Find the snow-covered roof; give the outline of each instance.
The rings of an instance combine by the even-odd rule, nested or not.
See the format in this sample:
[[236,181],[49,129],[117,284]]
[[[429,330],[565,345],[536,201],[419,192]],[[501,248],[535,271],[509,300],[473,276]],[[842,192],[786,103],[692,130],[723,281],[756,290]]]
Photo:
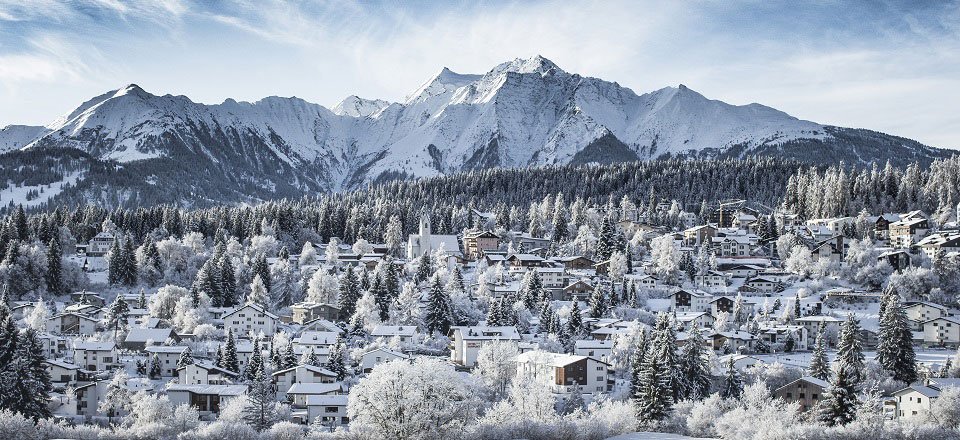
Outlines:
[[462,339],[467,340],[520,340],[520,335],[515,326],[455,326],[450,329],[450,334],[459,333]]
[[305,331],[298,337],[294,339],[294,343],[298,344],[313,345],[332,345],[336,342],[340,332],[324,331]]
[[304,369],[311,372],[324,376],[332,377],[336,377],[337,374],[325,368],[315,366],[313,365],[305,364],[288,368],[281,370],[276,371],[271,375],[275,376],[299,369]]
[[108,342],[90,341],[88,342],[78,342],[74,344],[74,350],[95,351],[110,351],[115,349],[115,342]]
[[173,329],[167,328],[148,328],[134,327],[129,329],[124,341],[129,343],[132,342],[145,342],[150,341],[163,342],[174,334]]
[[288,389],[287,394],[334,394],[340,392],[342,389],[342,384],[338,383],[309,383],[299,382],[294,384]]
[[540,365],[547,365],[555,367],[562,367],[587,359],[592,359],[598,362],[605,363],[594,358],[587,356],[574,355],[563,353],[555,353],[543,351],[532,351],[519,354],[517,357],[517,363],[532,363]]
[[186,346],[148,346],[143,349],[148,353],[165,354],[179,354],[183,352],[189,348]]
[[416,326],[395,326],[382,325],[375,327],[371,333],[371,336],[378,337],[407,336],[413,336],[416,332]]
[[238,307],[227,313],[223,317],[225,318],[239,312],[240,311],[249,308],[251,308],[275,320],[279,319],[279,316],[265,310],[264,308],[257,304],[247,303]]
[[940,390],[932,387],[923,385],[915,384],[899,390],[893,393],[894,396],[904,395],[912,392],[916,392],[921,394],[926,397],[931,398],[937,398],[940,394]]
[[228,396],[237,396],[245,394],[247,390],[247,385],[198,385],[174,384],[167,387],[167,392],[185,391],[197,394]]
[[347,406],[350,395],[344,394],[342,395],[313,395],[307,396],[306,401],[307,406]]

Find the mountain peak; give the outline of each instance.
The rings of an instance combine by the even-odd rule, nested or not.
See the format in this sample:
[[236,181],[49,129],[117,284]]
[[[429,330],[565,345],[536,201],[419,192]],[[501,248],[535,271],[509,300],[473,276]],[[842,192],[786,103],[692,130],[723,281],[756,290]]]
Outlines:
[[152,96],[138,85],[134,83],[131,83],[119,89],[115,92],[114,97],[117,97],[127,95],[131,95],[143,98],[144,97]]
[[540,55],[536,55],[528,58],[517,58],[512,61],[500,64],[493,71],[499,73],[505,72],[526,73],[535,73],[546,74],[550,73],[563,72],[557,65],[548,59]]
[[440,71],[429,80],[423,84],[415,91],[405,99],[405,103],[409,104],[425,100],[445,93],[450,92],[467,85],[480,79],[482,75],[463,74],[457,73],[444,66]]
[[387,107],[390,103],[386,101],[377,99],[375,100],[361,98],[355,95],[350,95],[333,108],[331,111],[335,114],[343,116],[364,117],[374,115]]

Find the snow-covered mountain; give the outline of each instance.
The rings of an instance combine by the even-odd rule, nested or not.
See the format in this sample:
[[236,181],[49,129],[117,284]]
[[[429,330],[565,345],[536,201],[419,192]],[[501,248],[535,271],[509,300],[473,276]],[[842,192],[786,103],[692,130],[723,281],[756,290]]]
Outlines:
[[[446,67],[398,104],[350,96],[331,110],[298,98],[269,97],[253,103],[228,100],[215,106],[196,103],[184,96],[154,96],[134,84],[93,98],[46,127],[9,127],[0,132],[0,149],[45,150],[75,148],[97,159],[144,169],[146,181],[157,181],[143,162],[172,166],[203,167],[207,179],[224,185],[253,185],[258,194],[237,193],[238,197],[262,197],[264,191],[286,192],[339,190],[382,179],[439,175],[469,169],[654,159],[664,157],[737,157],[754,154],[780,155],[815,162],[867,163],[877,161],[929,161],[945,153],[909,140],[877,133],[838,128],[802,120],[759,104],[737,106],[711,100],[682,85],[639,94],[616,83],[566,72],[550,61],[540,56],[503,63],[480,75],[454,73]],[[817,156],[805,154],[816,147]]]

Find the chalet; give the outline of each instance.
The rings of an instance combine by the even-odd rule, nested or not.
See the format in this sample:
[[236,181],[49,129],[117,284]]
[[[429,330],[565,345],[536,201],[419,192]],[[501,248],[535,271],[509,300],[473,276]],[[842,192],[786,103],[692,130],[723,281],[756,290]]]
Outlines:
[[794,350],[803,351],[809,349],[809,333],[806,327],[801,325],[779,325],[765,328],[757,336],[762,339],[768,344],[774,346],[785,346],[788,340],[792,337],[794,342]]
[[702,329],[706,328],[710,328],[714,325],[715,318],[707,312],[700,312],[688,311],[686,312],[677,312],[675,318],[678,324],[680,324],[684,330],[691,330],[694,326]]
[[106,371],[116,365],[118,361],[116,346],[114,342],[78,342],[74,344],[73,353],[73,363],[87,370],[94,371]]
[[652,289],[657,287],[659,283],[659,279],[655,276],[646,274],[632,275],[634,274],[629,274],[624,277],[632,283],[637,286],[644,288]]
[[75,304],[90,305],[100,308],[106,305],[105,299],[97,293],[84,291],[80,291],[78,292],[74,292],[70,294],[71,299]]
[[271,376],[277,390],[277,399],[281,401],[287,400],[286,392],[293,385],[299,383],[312,383],[331,384],[336,382],[337,378],[337,374],[325,368],[319,367],[312,365],[299,365],[294,367],[288,368],[274,372]]
[[86,416],[95,416],[99,415],[98,410],[100,399],[105,394],[107,382],[103,381],[92,381],[88,383],[77,385],[74,389],[76,404],[76,414]]
[[160,363],[162,377],[172,377],[177,375],[177,363],[182,353],[189,348],[185,346],[147,346],[144,350],[151,359],[155,354]]
[[892,213],[887,213],[879,216],[868,217],[868,222],[873,225],[874,233],[874,237],[879,240],[889,240],[890,225],[901,220],[900,215]]
[[904,311],[908,319],[913,321],[916,330],[921,331],[923,323],[933,319],[952,316],[956,313],[951,309],[940,304],[924,301],[908,302],[904,307]]
[[710,304],[710,311],[713,316],[718,316],[720,312],[731,313],[734,311],[735,299],[728,296],[720,296],[716,297],[712,297],[709,302]]
[[735,278],[745,278],[757,276],[763,268],[757,265],[739,264],[735,264],[727,267],[722,266],[718,267],[720,271],[729,274]]
[[245,395],[247,391],[247,385],[204,385],[174,384],[167,387],[166,392],[171,402],[175,405],[185,404],[195,407],[202,415],[215,414],[219,414],[221,407],[228,401]]
[[280,321],[279,316],[269,312],[259,305],[251,302],[237,308],[223,316],[224,328],[226,331],[230,331],[242,338],[250,333],[262,333],[269,338],[276,333],[276,328]]
[[410,357],[402,353],[381,347],[366,352],[362,355],[360,361],[361,370],[365,373],[371,372],[376,365],[387,362],[399,359],[409,359]]
[[773,216],[777,224],[782,227],[786,230],[791,230],[804,224],[803,218],[798,214],[787,212],[776,212]]
[[878,261],[887,261],[892,268],[897,271],[901,271],[911,265],[912,258],[909,252],[902,250],[896,250],[894,251],[889,251],[881,253],[878,257]]
[[162,344],[169,340],[175,343],[181,342],[181,339],[173,329],[167,328],[145,328],[135,327],[129,329],[126,336],[120,346],[121,348],[139,351],[144,350],[146,346]]
[[584,300],[590,297],[595,289],[588,281],[580,279],[563,288],[561,292],[561,300],[567,301],[580,300]]
[[46,368],[52,382],[60,384],[72,384],[77,382],[83,376],[85,376],[80,366],[62,361],[48,359],[44,361]]
[[697,292],[693,292],[685,290],[679,290],[670,294],[668,298],[671,300],[671,310],[678,312],[705,312],[710,311],[710,302],[714,297],[708,294]]
[[578,387],[582,393],[587,394],[607,393],[612,390],[614,382],[609,371],[610,365],[597,359],[586,356],[581,356],[540,351],[530,351],[517,355],[517,376],[525,380],[541,380],[547,382],[554,393],[563,395],[567,395],[573,391],[574,387]]
[[541,257],[531,254],[512,254],[505,259],[510,269],[542,267],[545,265],[545,260]]
[[450,360],[454,363],[466,367],[473,367],[476,363],[478,352],[483,346],[495,341],[520,341],[520,336],[516,328],[512,326],[456,326],[451,328],[448,335],[451,340],[451,351]]
[[960,345],[960,318],[954,317],[939,317],[927,321],[922,324],[923,336],[923,341],[928,344],[939,346],[956,346]]
[[510,231],[506,233],[506,239],[513,248],[518,250],[525,249],[527,250],[539,248],[548,248],[551,243],[551,239],[547,238],[535,237],[526,232]]
[[694,279],[695,285],[705,288],[722,288],[727,286],[727,278],[725,273],[714,270],[709,270],[704,274],[695,275]]
[[482,257],[485,252],[498,249],[500,244],[500,237],[492,232],[488,231],[479,231],[475,232],[469,232],[465,234],[463,238],[464,248],[466,252],[466,258],[475,259]]
[[370,335],[374,338],[379,338],[390,339],[397,338],[402,343],[410,342],[416,334],[416,326],[395,326],[381,325],[374,328]]
[[571,256],[567,257],[558,257],[553,259],[562,265],[565,269],[570,270],[572,269],[577,270],[581,270],[592,269],[595,261],[583,256]]
[[226,385],[234,383],[238,376],[238,372],[233,372],[214,365],[208,362],[198,361],[176,369],[178,379],[178,383],[186,385]]
[[909,248],[923,237],[929,230],[929,224],[926,218],[921,217],[919,218],[906,219],[891,223],[889,226],[889,234],[890,244],[896,248]]
[[782,291],[784,288],[783,284],[778,280],[773,278],[761,276],[756,276],[745,281],[741,290],[745,292],[768,293],[772,293]]
[[306,302],[301,302],[291,306],[292,323],[303,324],[316,319],[323,319],[332,321],[340,319],[340,308],[333,304]]
[[779,398],[789,403],[798,403],[800,407],[800,411],[805,412],[814,408],[823,398],[830,385],[828,382],[811,376],[804,376],[789,383],[775,390],[773,394],[775,398]]
[[738,352],[745,351],[749,352],[753,350],[756,338],[750,333],[742,331],[731,331],[729,332],[714,332],[710,333],[708,338],[711,344],[713,350],[722,350],[725,346],[729,346],[730,350]]
[[342,383],[337,382],[333,383],[317,383],[299,382],[293,384],[286,392],[286,398],[288,402],[291,402],[294,407],[306,407],[309,396],[332,395],[341,395],[346,393]]

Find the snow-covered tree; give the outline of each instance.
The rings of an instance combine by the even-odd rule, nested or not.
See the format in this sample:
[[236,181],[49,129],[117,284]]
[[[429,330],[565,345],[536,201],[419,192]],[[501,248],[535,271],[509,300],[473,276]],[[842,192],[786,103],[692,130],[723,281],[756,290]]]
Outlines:
[[676,246],[672,235],[665,234],[656,238],[651,241],[651,259],[652,269],[654,273],[659,279],[668,284],[676,284],[679,282],[680,268],[680,253]]
[[263,280],[259,274],[256,274],[250,286],[250,294],[249,292],[246,303],[250,304],[254,304],[264,308],[264,310],[269,310],[269,292]]
[[740,374],[735,365],[733,357],[732,356],[728,358],[726,373],[723,380],[720,395],[723,398],[739,398],[743,392],[743,383]]
[[452,314],[449,294],[444,290],[439,276],[434,276],[429,293],[424,321],[424,325],[428,333],[440,332],[442,334],[446,334],[452,324]]
[[322,269],[315,271],[308,282],[307,295],[307,300],[314,303],[333,304],[337,304],[338,296],[340,289],[339,278]]
[[128,386],[129,377],[124,369],[117,369],[114,373],[112,378],[106,388],[106,392],[99,402],[98,407],[98,411],[107,415],[108,419],[116,416],[122,412],[129,411],[132,404],[132,393]]
[[887,288],[881,299],[882,304],[880,308],[878,340],[876,360],[886,370],[891,373],[894,379],[909,384],[915,381],[918,376],[913,341],[912,330],[901,302],[899,293]]
[[33,309],[29,312],[25,318],[25,322],[28,327],[38,332],[42,332],[46,331],[46,323],[50,316],[50,310],[47,306],[45,301],[39,297],[37,301],[34,305]]
[[816,337],[815,347],[811,357],[811,362],[808,370],[808,374],[813,377],[823,380],[828,380],[830,377],[830,368],[826,353],[826,344],[825,325],[821,320]]
[[298,262],[300,266],[308,266],[317,264],[318,258],[317,250],[314,246],[310,241],[306,241],[302,246]]
[[268,378],[262,377],[261,379],[253,381],[249,386],[246,396],[247,404],[243,412],[243,417],[244,421],[257,431],[260,432],[267,430],[279,419],[279,412],[277,408],[276,395],[273,389],[273,385]]
[[509,341],[493,341],[482,346],[478,352],[476,373],[488,388],[492,390],[497,398],[503,397],[510,382],[516,374],[516,358],[519,353],[517,343]]

